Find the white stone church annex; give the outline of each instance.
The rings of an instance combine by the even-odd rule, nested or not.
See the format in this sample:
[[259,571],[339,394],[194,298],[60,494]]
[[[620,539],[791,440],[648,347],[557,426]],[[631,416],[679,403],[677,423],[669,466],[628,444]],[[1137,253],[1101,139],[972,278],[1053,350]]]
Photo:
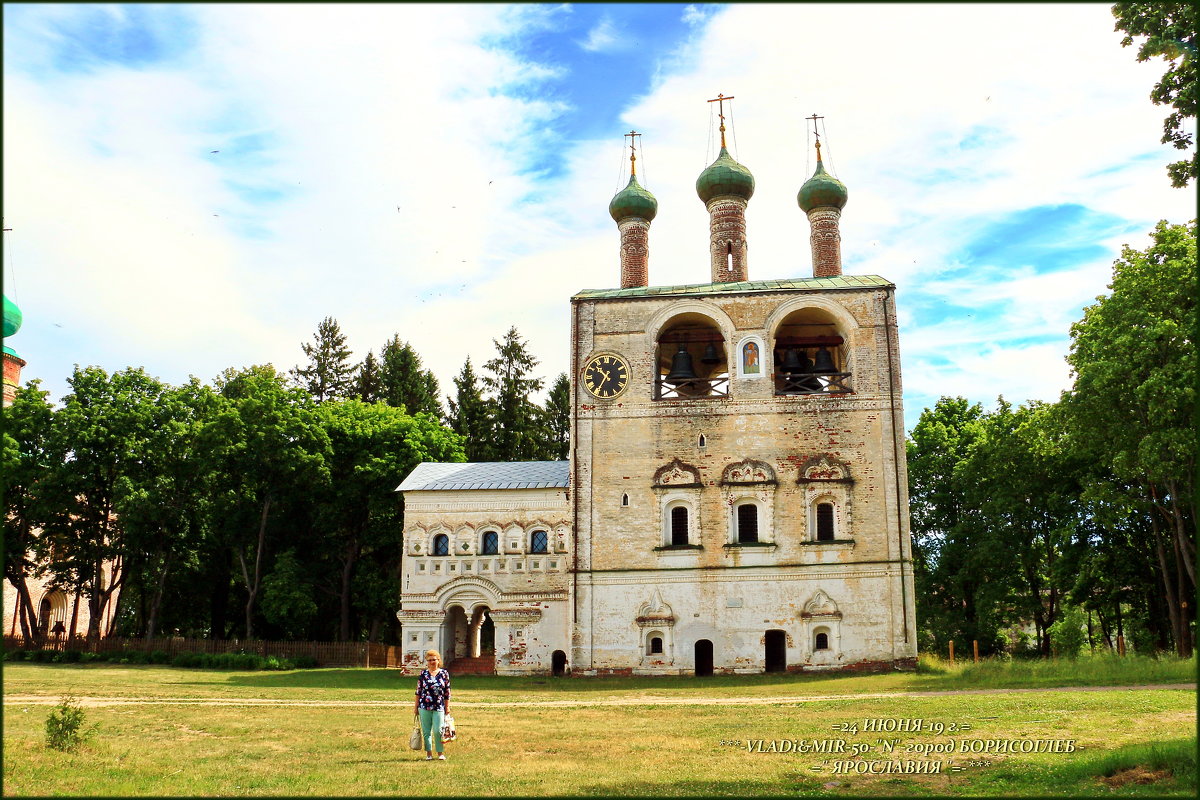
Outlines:
[[784,280],[749,280],[745,210],[754,190],[754,176],[725,149],[723,116],[721,154],[699,177],[696,188],[710,215],[710,283],[657,287],[648,285],[648,234],[658,203],[633,175],[609,205],[620,232],[621,289],[581,291],[572,298],[572,412],[570,461],[472,464],[420,464],[400,485],[406,508],[400,618],[405,663],[419,665],[424,649],[439,648],[453,669],[509,674],[681,674],[907,667],[915,664],[916,646],[899,356],[893,284],[880,277],[841,275],[839,222],[847,188],[824,170],[817,141],[817,170],[799,191],[798,202],[810,221],[814,276]]

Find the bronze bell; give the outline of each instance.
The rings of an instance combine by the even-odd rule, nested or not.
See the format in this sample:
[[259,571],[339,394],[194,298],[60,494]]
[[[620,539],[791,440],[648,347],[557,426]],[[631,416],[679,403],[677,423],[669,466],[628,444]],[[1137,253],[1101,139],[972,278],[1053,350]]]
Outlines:
[[785,351],[782,367],[782,372],[787,373],[797,373],[802,371],[801,352],[790,348]]
[[701,359],[701,362],[708,365],[712,365],[720,363],[723,360],[714,343],[710,342],[707,346]]
[[816,354],[815,363],[812,372],[820,374],[830,374],[838,371],[834,363],[831,353],[826,347],[822,345]]
[[665,380],[669,382],[676,383],[697,379],[698,377],[694,369],[691,356],[688,352],[684,343],[680,343],[678,350],[673,357],[671,369]]
[[806,351],[802,350],[800,353],[800,367],[798,372],[806,374],[810,374],[814,372],[813,363],[808,357]]

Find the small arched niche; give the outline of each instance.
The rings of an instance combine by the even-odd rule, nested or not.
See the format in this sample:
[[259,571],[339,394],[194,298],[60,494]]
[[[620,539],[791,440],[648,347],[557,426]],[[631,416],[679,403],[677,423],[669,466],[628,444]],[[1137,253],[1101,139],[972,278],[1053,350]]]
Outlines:
[[660,332],[657,339],[657,368],[654,396],[656,400],[687,399],[728,396],[729,378],[729,353],[726,340],[718,324],[711,318],[697,312],[686,312],[672,319]]
[[774,333],[773,350],[775,368],[775,395],[839,394],[852,391],[849,380],[851,376],[846,338],[834,316],[827,310],[815,307],[805,307],[791,312],[783,318]]

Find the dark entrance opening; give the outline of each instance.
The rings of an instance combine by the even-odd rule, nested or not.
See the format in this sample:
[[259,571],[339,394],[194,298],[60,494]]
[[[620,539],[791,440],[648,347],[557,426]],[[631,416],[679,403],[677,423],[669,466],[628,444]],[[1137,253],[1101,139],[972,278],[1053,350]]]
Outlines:
[[488,655],[494,653],[495,649],[495,626],[489,613],[485,612],[483,620],[480,625],[480,655]]
[[696,676],[709,676],[713,675],[714,651],[713,644],[710,640],[702,639],[695,642],[695,672]]
[[786,672],[786,633],[782,630],[768,630],[765,635],[765,672]]
[[561,676],[565,675],[567,662],[567,658],[565,652],[561,650],[555,650],[552,654],[552,674],[555,676]]

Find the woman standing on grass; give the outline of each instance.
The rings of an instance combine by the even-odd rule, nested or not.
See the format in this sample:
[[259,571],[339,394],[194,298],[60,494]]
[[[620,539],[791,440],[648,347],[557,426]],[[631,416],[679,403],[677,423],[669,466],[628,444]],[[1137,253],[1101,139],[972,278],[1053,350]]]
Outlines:
[[416,691],[415,712],[419,717],[426,753],[426,760],[433,760],[433,751],[435,743],[439,760],[445,760],[442,728],[445,716],[449,712],[450,690],[450,676],[447,670],[443,669],[440,653],[436,650],[430,649],[425,653],[426,667],[420,675]]

